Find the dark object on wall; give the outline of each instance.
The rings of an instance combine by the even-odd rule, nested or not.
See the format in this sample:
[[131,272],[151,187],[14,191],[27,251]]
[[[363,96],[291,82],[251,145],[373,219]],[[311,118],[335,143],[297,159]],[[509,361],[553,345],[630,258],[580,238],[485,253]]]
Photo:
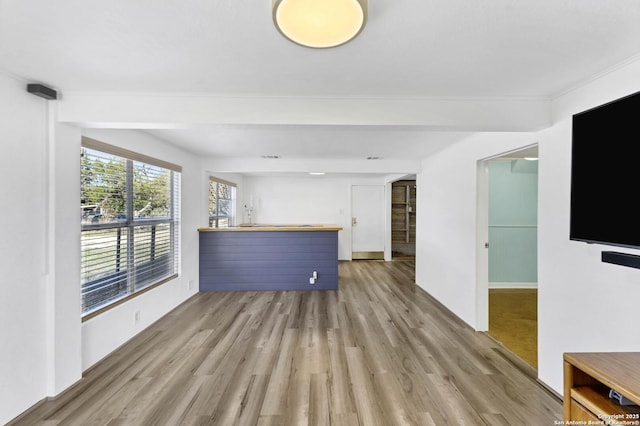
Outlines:
[[57,92],[50,88],[41,84],[27,84],[27,90],[28,92],[48,100],[57,100]]
[[601,258],[602,262],[610,263],[614,264],[619,265],[640,269],[640,256],[635,255],[626,253],[615,252],[611,251],[602,251]]
[[640,178],[640,170],[638,163],[640,156],[640,92],[631,95],[574,115],[572,124],[571,187],[570,220],[570,239],[579,241],[640,249],[640,224],[637,205],[638,199],[638,182]]

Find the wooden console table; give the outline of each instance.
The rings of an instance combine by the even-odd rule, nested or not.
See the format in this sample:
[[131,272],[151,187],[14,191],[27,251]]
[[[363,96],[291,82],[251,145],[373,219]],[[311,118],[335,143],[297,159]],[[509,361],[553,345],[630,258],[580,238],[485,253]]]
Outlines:
[[[564,353],[564,402],[563,407],[565,424],[569,421],[584,421],[588,424],[627,425],[640,425],[640,358],[640,352],[613,352],[609,353]],[[608,397],[610,388],[639,405],[623,406]]]

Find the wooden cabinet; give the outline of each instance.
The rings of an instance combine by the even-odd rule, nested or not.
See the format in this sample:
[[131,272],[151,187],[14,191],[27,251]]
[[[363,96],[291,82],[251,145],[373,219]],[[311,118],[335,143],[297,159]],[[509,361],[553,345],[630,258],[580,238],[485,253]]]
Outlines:
[[640,353],[632,352],[612,352],[610,353],[564,353],[564,415],[565,425],[569,421],[583,421],[583,424],[640,425],[640,407],[636,405],[622,405],[609,397],[609,391],[612,389],[640,406]]

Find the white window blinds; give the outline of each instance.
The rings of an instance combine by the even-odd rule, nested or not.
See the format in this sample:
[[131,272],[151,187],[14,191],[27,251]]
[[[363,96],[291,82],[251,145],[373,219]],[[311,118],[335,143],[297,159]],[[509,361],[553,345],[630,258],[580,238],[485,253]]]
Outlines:
[[81,277],[82,313],[86,319],[139,293],[176,277],[179,269],[180,177],[180,167],[85,138],[81,152]]

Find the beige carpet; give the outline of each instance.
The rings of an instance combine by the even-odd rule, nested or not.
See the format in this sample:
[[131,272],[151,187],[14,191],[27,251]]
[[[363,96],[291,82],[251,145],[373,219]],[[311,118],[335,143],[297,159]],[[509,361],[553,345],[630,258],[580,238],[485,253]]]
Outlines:
[[489,289],[489,334],[537,370],[537,289]]

